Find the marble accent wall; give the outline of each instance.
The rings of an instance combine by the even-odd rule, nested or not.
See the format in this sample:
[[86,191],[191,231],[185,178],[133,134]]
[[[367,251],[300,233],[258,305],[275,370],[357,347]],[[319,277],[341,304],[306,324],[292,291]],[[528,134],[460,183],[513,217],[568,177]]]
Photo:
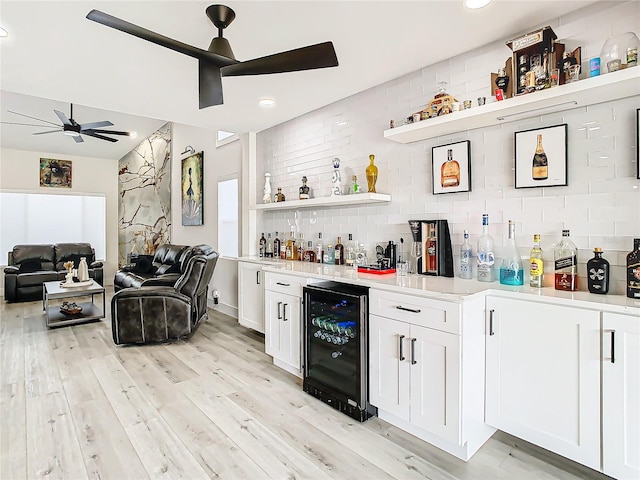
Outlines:
[[167,123],[143,141],[135,148],[119,160],[118,189],[119,196],[118,247],[118,265],[127,264],[127,253],[145,254],[153,254],[157,246],[170,242],[171,216],[171,199],[170,195],[171,173],[171,124]]

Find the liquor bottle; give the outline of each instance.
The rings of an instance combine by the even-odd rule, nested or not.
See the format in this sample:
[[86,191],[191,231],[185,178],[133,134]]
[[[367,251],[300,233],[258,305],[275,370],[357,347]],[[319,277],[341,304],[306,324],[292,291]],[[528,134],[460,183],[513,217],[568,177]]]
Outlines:
[[295,241],[294,232],[290,230],[290,235],[288,239],[286,240],[285,251],[285,256],[286,260],[293,260],[295,259],[294,255]]
[[285,196],[282,192],[282,188],[278,186],[277,191],[277,192],[275,196],[275,202],[284,202],[285,200]]
[[426,243],[427,259],[427,273],[437,273],[438,268],[437,257],[437,242],[435,226],[434,224],[428,224],[428,231]]
[[283,232],[283,237],[280,241],[280,258],[284,260],[287,258],[286,255],[286,240],[285,235]]
[[531,250],[529,259],[530,267],[530,286],[540,288],[543,286],[543,274],[544,270],[543,257],[543,252],[540,246],[540,234],[534,234],[534,244]]
[[356,258],[357,245],[355,241],[354,243],[352,234],[348,234],[348,240],[347,244],[345,248],[345,264],[348,266],[353,266],[355,262]]
[[326,247],[323,259],[323,263],[328,264],[335,264],[335,252],[332,244],[328,243]]
[[508,220],[508,239],[500,271],[500,283],[507,285],[523,285],[524,281],[524,271],[523,264],[515,239],[515,224],[512,220]]
[[577,248],[573,242],[569,238],[570,233],[569,230],[562,230],[562,240],[554,246],[555,276],[555,289],[559,290],[574,291],[578,290],[577,257]]
[[488,214],[483,214],[482,221],[482,233],[478,239],[477,244],[477,281],[490,282],[494,281],[494,266],[495,260],[493,239],[489,233],[489,221]]
[[295,247],[295,252],[294,259],[299,261],[303,261],[304,259],[304,255],[305,251],[306,243],[304,240],[304,235],[301,231]]
[[303,200],[305,199],[309,199],[310,197],[309,192],[310,188],[307,185],[307,177],[303,175],[302,180],[302,185],[299,189],[299,199]]
[[280,257],[281,243],[279,237],[279,232],[275,231],[275,236],[273,242],[273,256],[276,257]]
[[259,241],[259,256],[260,258],[264,258],[266,253],[266,239],[264,235],[264,233],[262,233],[260,238]]
[[265,256],[269,258],[273,258],[273,243],[271,237],[271,233],[268,233],[268,236],[266,242],[266,251]]
[[464,232],[464,241],[460,248],[460,258],[459,277],[465,279],[472,279],[472,267],[471,263],[472,255],[472,247],[469,241],[469,231],[465,229]]
[[320,231],[318,235],[318,240],[316,244],[316,262],[319,263],[323,263],[324,259],[324,251],[322,238],[322,234]]
[[594,250],[594,257],[587,262],[587,280],[589,292],[599,294],[607,294],[609,287],[609,279],[610,265],[608,261],[602,257],[603,253],[601,248],[597,247]]
[[506,73],[506,72],[505,68],[500,68],[499,67],[497,76],[495,82],[496,86],[500,89],[506,94],[509,81],[509,77]]
[[345,261],[344,251],[344,247],[341,240],[341,236],[337,237],[337,242],[335,246],[335,265],[344,265]]
[[627,273],[627,297],[640,299],[640,238],[634,238],[634,250],[627,255],[626,269]]
[[543,148],[542,143],[542,135],[538,133],[537,138],[537,146],[533,157],[532,168],[532,180],[546,180],[548,177],[548,160]]
[[453,159],[452,149],[447,149],[447,161],[441,165],[441,184],[442,188],[455,187],[460,185],[460,169],[459,162]]
[[307,249],[304,253],[304,261],[307,262],[315,263],[316,259],[316,255],[313,248],[313,242],[308,240],[308,244]]
[[356,193],[360,193],[360,187],[357,181],[357,177],[358,176],[354,175],[352,177],[352,184],[350,189],[350,193],[354,194]]

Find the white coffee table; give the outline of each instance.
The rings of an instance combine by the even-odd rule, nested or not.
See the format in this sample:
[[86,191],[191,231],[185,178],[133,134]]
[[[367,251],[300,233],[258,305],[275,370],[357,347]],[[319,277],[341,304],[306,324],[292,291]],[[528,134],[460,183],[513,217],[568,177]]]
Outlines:
[[[77,324],[100,319],[105,317],[105,288],[92,279],[90,285],[75,287],[65,287],[61,286],[63,282],[57,281],[45,282],[43,285],[43,309],[46,319],[46,326],[49,328],[61,326]],[[62,312],[59,305],[49,306],[49,301],[55,299],[69,299],[91,295],[91,302],[85,302],[77,303],[78,306],[82,307],[82,312],[75,314],[67,314]],[[102,309],[94,303],[94,295],[102,294]]]

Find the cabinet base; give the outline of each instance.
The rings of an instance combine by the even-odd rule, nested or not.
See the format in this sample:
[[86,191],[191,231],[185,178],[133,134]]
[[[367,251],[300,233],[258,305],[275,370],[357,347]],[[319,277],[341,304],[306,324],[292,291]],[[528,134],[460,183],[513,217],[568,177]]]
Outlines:
[[325,389],[318,388],[311,382],[305,380],[303,383],[303,391],[322,401],[335,409],[360,422],[364,422],[370,417],[375,415],[375,408],[371,406],[367,409],[363,409],[358,406],[352,404],[344,401],[344,399],[330,393]]

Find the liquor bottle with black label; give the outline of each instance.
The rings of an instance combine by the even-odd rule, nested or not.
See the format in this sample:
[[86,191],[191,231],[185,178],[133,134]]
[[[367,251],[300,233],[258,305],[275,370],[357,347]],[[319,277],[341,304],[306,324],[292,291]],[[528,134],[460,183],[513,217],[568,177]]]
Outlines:
[[303,175],[302,180],[302,185],[299,189],[299,199],[304,200],[304,199],[308,199],[310,198],[310,194],[309,193],[310,189],[307,185],[307,177]]
[[627,297],[636,299],[640,299],[640,238],[634,238],[634,250],[627,255]]
[[538,133],[537,138],[537,146],[533,157],[532,168],[532,180],[546,180],[548,177],[548,160],[545,152],[542,145],[542,135]]
[[578,290],[577,255],[577,248],[570,238],[570,234],[569,230],[562,230],[562,240],[554,246],[555,276],[555,289],[559,290],[574,291]]
[[322,238],[322,234],[320,231],[318,234],[318,240],[316,244],[316,262],[319,263],[323,263],[324,259],[324,250]]
[[277,258],[280,257],[281,242],[280,241],[279,236],[279,232],[275,231],[275,236],[273,242],[273,256]]
[[271,237],[271,233],[268,233],[268,235],[266,243],[266,252],[265,256],[269,258],[273,258],[273,243]]
[[587,262],[587,279],[589,292],[599,294],[604,294],[608,293],[609,285],[609,276],[610,266],[608,261],[602,257],[603,253],[601,248],[597,247],[594,250],[594,257]]
[[460,169],[459,162],[453,158],[452,149],[447,149],[447,161],[442,164],[441,169],[441,184],[442,188],[456,187],[460,185]]
[[259,257],[261,258],[265,257],[266,253],[266,239],[264,235],[264,233],[262,233],[260,238],[259,241]]

